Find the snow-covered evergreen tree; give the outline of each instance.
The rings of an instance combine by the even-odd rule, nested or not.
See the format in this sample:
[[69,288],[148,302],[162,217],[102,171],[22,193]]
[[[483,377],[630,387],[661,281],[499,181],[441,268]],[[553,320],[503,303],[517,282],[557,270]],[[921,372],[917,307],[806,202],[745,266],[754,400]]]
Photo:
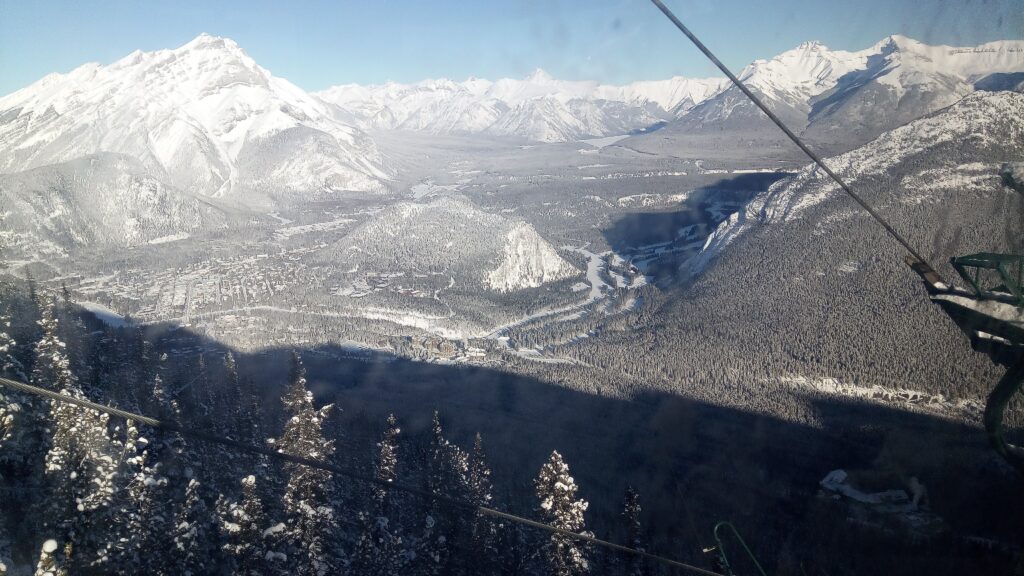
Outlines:
[[257,484],[255,476],[251,475],[242,479],[242,502],[223,501],[218,508],[218,513],[221,531],[226,541],[223,547],[233,561],[234,573],[242,575],[255,575],[264,576],[274,573],[275,568],[274,563],[278,555],[274,550],[272,539],[273,532],[270,527]]
[[[554,451],[548,461],[543,465],[535,482],[536,494],[540,501],[540,512],[547,522],[553,527],[577,533],[583,531],[585,525],[584,514],[589,504],[585,501],[576,499],[577,486],[569,472],[568,466],[558,452]],[[580,541],[561,534],[552,534],[543,547],[543,555],[550,571],[555,576],[572,576],[589,573],[589,565],[584,546]]]
[[[192,388],[200,426],[218,436],[231,436],[230,418],[232,414],[228,410],[224,386],[213,378],[205,355],[199,354],[195,380]],[[238,452],[218,444],[202,443],[197,446],[206,462],[219,462],[221,466],[206,467],[203,472],[212,484],[219,487],[228,486],[237,480],[237,472],[241,465],[237,463],[239,456]],[[232,356],[231,365],[235,364]]]
[[217,548],[216,543],[216,534],[213,530],[213,518],[210,510],[202,496],[199,482],[192,478],[186,487],[185,498],[180,507],[175,520],[173,539],[175,550],[176,565],[183,576],[195,576],[213,572],[215,565],[214,552]]
[[134,543],[140,534],[136,531],[142,525],[133,496],[132,483],[141,468],[142,457],[140,453],[139,432],[134,420],[126,420],[123,426],[115,427],[114,433],[121,437],[119,441],[120,451],[118,458],[118,484],[120,488],[116,495],[113,505],[115,517],[115,525],[108,540],[104,555],[107,559],[111,568],[127,566],[135,550]]
[[[333,540],[336,522],[331,504],[331,476],[329,472],[286,462],[285,467],[289,475],[283,500],[287,526],[286,538],[290,546],[289,560],[295,573],[321,576],[333,572],[335,563],[329,543]],[[327,405],[318,410],[314,407],[312,393],[308,391],[304,368],[300,358],[296,352],[292,357],[292,380],[282,400],[288,417],[282,437],[276,443],[279,452],[320,461],[327,461],[334,454],[334,441],[325,438],[321,429],[333,405]]]
[[[372,491],[372,502],[369,510],[361,513],[358,518],[363,530],[356,542],[350,565],[353,573],[368,576],[404,576],[407,566],[407,555],[403,549],[403,541],[397,530],[397,522],[393,522],[389,516],[393,509],[393,492],[382,486],[375,485]],[[382,439],[378,444],[378,451],[374,474],[378,481],[388,484],[393,483],[397,477],[398,454],[397,443],[400,432],[396,419],[392,413],[387,420],[387,427]]]
[[[622,517],[625,529],[625,545],[640,550],[644,549],[642,537],[642,528],[640,520],[641,507],[639,503],[639,496],[637,492],[632,486],[628,486],[625,493]],[[645,563],[643,558],[633,555],[624,556],[620,554],[618,563],[623,568],[619,571],[625,576],[644,576],[647,572]]]
[[[114,447],[109,436],[107,426],[109,417],[105,414],[61,402],[54,402],[51,411],[53,439],[45,460],[45,468],[48,490],[45,509],[44,525],[68,540],[77,543],[70,564],[74,566],[83,566],[97,562],[96,554],[106,547],[112,512],[110,508],[116,488],[117,466]],[[62,394],[81,397],[81,392],[73,388],[64,388]]]
[[[188,480],[194,476],[196,465],[196,454],[189,450],[186,440],[180,432],[161,428],[150,430],[152,437],[152,446],[150,450],[152,454],[158,456],[162,467],[162,472],[172,484],[188,485]],[[153,371],[152,391],[150,401],[151,411],[159,420],[178,423],[182,422],[182,413],[177,399],[169,391],[163,376],[167,355],[162,353]]]
[[[262,404],[258,396],[255,385],[250,379],[245,379],[245,385],[239,388],[238,405],[235,409],[234,428],[234,435],[237,440],[247,445],[262,445],[265,439],[260,411]],[[266,457],[242,453],[240,455],[242,465],[247,469],[264,470],[268,469],[269,463]]]
[[[85,566],[95,561],[94,554],[105,547],[110,505],[114,496],[117,467],[114,448],[108,430],[109,415],[65,402],[53,401],[50,410],[52,436],[45,459],[45,471],[48,493],[42,505],[44,527],[65,541],[76,543],[68,565],[78,567]],[[57,335],[58,323],[53,314],[53,301],[48,299],[43,305],[43,336],[36,348],[37,353],[34,365],[34,381],[57,389],[62,395],[78,398],[84,398],[75,375],[70,370],[64,344]]]
[[443,431],[440,419],[439,411],[435,410],[432,417],[432,425],[430,445],[428,453],[427,472],[427,489],[434,495],[441,494],[444,490],[445,477],[444,477],[446,460],[445,449],[447,442],[443,435]]
[[59,545],[57,541],[53,539],[49,539],[44,542],[42,546],[39,559],[34,576],[67,576],[69,573],[62,559],[62,555],[59,551]]
[[145,333],[140,329],[135,331],[125,352],[123,369],[127,380],[133,384],[130,388],[128,396],[129,401],[132,406],[150,409],[151,392],[154,378],[158,370],[158,365],[153,343],[148,340]]
[[200,353],[198,356],[194,381],[190,389],[193,397],[193,403],[196,408],[196,416],[201,426],[207,429],[211,427],[215,403],[209,373],[204,354]]
[[169,392],[164,380],[164,366],[167,359],[167,354],[161,354],[153,368],[152,385],[150,398],[149,411],[155,415],[158,419],[178,421],[180,414],[172,396]]
[[[398,455],[398,438],[401,432],[394,414],[390,414],[387,419],[387,427],[382,439],[378,444],[378,456],[375,465],[375,478],[384,483],[393,483],[397,477]],[[390,506],[391,491],[379,485],[374,487],[373,496],[380,514],[388,514]]]
[[110,573],[159,573],[171,564],[171,547],[167,545],[167,536],[171,531],[173,518],[169,517],[167,503],[170,498],[167,478],[164,474],[155,446],[142,436],[139,429],[134,422],[128,420],[123,452],[124,456],[121,477],[126,486],[121,503],[118,527],[118,536],[110,550],[111,564]]
[[9,315],[0,313],[0,375],[6,375],[23,380],[27,377],[24,373],[24,368],[15,355],[17,343],[10,334],[11,322]]
[[[210,393],[209,398],[212,407],[211,412],[219,412],[212,428],[246,445],[262,445],[267,442],[261,413],[263,404],[256,387],[250,378],[242,379],[239,374],[238,362],[234,354],[229,351],[224,358],[225,382],[217,393]],[[266,456],[256,456],[215,446],[210,449],[217,452],[220,460],[225,462],[232,461],[234,469],[256,470],[262,474],[269,469],[269,462]],[[217,479],[226,484],[234,481],[230,476]],[[295,378],[291,377],[288,382],[294,382]]]
[[433,416],[431,441],[427,455],[426,478],[426,491],[433,496],[423,508],[420,530],[413,543],[413,560],[412,573],[419,575],[429,576],[440,574],[448,564],[449,543],[452,533],[451,518],[444,515],[443,506],[441,498],[453,492],[451,467],[452,461],[452,452],[457,449],[444,438],[439,412],[435,410]]
[[91,343],[84,351],[83,371],[79,376],[81,386],[86,396],[91,399],[99,399],[103,402],[120,405],[120,398],[113,395],[121,391],[120,387],[124,386],[124,382],[119,382],[120,376],[115,372],[116,366],[114,359],[117,340],[109,326],[104,326],[101,335],[93,339]]
[[70,366],[73,372],[79,375],[87,374],[87,370],[84,335],[86,330],[78,309],[74,305],[71,294],[66,285],[62,283],[59,302],[54,297],[54,315],[58,321],[58,337],[65,345],[65,353],[68,357]]
[[[469,530],[469,545],[470,555],[480,572],[488,573],[497,569],[498,547],[498,526],[492,518],[479,513],[474,513]],[[472,451],[469,458],[466,490],[469,501],[474,505],[488,507],[492,506],[492,497],[491,471],[487,465],[481,434],[477,433],[475,437]]]
[[[234,388],[237,377],[237,366],[233,354],[229,353],[225,356],[223,364],[227,381],[215,381],[212,377],[208,389],[207,401],[210,405],[209,409],[211,429],[216,435],[233,437],[232,423],[235,416],[234,410],[236,406],[232,401],[230,391]],[[218,458],[223,462],[229,462],[237,458],[237,453],[220,448],[211,448],[219,454]],[[225,482],[233,480],[234,476],[219,479]],[[206,368],[205,360],[202,367]]]
[[224,367],[226,380],[222,389],[224,413],[226,417],[226,430],[232,437],[236,437],[238,432],[237,427],[242,405],[242,398],[238,366],[233,352],[229,351],[224,356]]
[[56,391],[60,391],[65,388],[71,383],[72,377],[69,360],[67,356],[65,343],[59,339],[59,322],[55,312],[55,305],[52,298],[39,297],[41,319],[38,322],[42,332],[40,339],[36,342],[34,350],[34,358],[31,381],[34,385]]
[[472,451],[469,459],[468,482],[468,495],[471,502],[479,506],[490,506],[492,501],[492,494],[491,471],[486,462],[486,455],[484,451],[481,433],[476,433]]
[[[34,460],[45,451],[45,416],[40,412],[45,403],[42,399],[5,387],[0,387],[0,478],[22,478],[31,472]],[[0,375],[25,380],[24,367],[15,355],[17,343],[9,333],[11,324],[9,315],[0,315]]]

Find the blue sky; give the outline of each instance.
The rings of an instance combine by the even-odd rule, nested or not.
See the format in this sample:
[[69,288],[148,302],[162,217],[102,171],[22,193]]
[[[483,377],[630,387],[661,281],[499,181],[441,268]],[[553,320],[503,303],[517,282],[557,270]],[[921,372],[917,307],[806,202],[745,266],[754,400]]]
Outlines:
[[[0,0],[0,94],[7,94],[51,72],[65,72],[87,61],[108,63],[136,49],[149,50],[177,47],[202,32],[234,38],[259,64],[307,89],[316,90],[338,83],[408,82],[426,78],[521,77],[538,67],[565,79],[592,79],[615,83],[680,75],[707,76],[716,72],[647,0],[468,0],[464,1],[394,0],[269,2],[104,0],[96,2]],[[933,44],[965,45],[1024,36],[1024,10],[1018,0],[665,0],[668,5],[735,71],[755,58],[769,57],[809,39],[821,40],[834,49],[866,48],[889,34],[899,33]]]

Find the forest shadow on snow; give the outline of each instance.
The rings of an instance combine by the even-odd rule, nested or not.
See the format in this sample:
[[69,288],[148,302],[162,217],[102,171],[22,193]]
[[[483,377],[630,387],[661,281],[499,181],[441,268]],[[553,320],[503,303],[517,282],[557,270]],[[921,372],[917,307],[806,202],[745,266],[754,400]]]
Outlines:
[[[695,401],[665,393],[647,393],[629,400],[595,395],[492,368],[415,362],[375,352],[370,361],[349,349],[330,345],[300,350],[317,403],[335,402],[338,408],[331,430],[339,431],[338,454],[354,455],[369,468],[388,413],[396,414],[407,441],[428,437],[433,410],[440,411],[447,438],[466,448],[475,433],[481,432],[491,468],[498,505],[535,518],[534,477],[553,449],[563,454],[589,507],[587,525],[599,535],[620,540],[619,514],[626,485],[638,488],[652,551],[708,567],[710,560],[700,549],[711,545],[713,525],[720,520],[732,520],[772,574],[799,573],[798,567],[817,566],[830,575],[883,568],[905,573],[973,573],[1008,568],[1024,528],[1024,518],[1008,511],[1024,509],[1024,483],[990,451],[982,430],[937,417],[895,409],[878,404],[822,396],[803,398],[814,408],[820,423],[813,426]],[[871,489],[903,489],[912,475],[928,488],[931,509],[943,519],[942,534],[924,539],[866,523],[852,524],[845,504],[820,493],[819,480],[835,468],[867,471],[881,483]],[[270,349],[254,353],[236,353],[241,377],[259,386],[265,402],[264,416],[279,414],[280,397],[287,383],[290,349]],[[200,353],[212,357],[228,349],[182,328],[153,328],[149,336],[159,348],[180,358]],[[972,538],[992,539],[1003,552],[969,544]],[[279,423],[273,418],[269,433],[278,434]]]

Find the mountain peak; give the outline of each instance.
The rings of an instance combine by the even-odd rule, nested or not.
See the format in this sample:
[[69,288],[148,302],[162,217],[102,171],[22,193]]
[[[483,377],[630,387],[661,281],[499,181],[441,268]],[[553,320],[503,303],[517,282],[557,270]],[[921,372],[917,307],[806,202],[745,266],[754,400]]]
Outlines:
[[828,50],[828,47],[820,41],[816,40],[802,42],[802,43],[797,46],[796,50],[801,51],[819,51]]
[[533,82],[549,82],[555,79],[541,68],[535,68],[525,79],[526,81]]
[[899,34],[892,34],[887,37],[886,40],[893,43],[902,44],[919,43],[919,42],[906,36]]
[[898,51],[907,51],[916,48],[926,46],[922,43],[909,37],[898,34],[893,34],[883,39],[872,48],[883,53],[890,53]]
[[202,33],[187,43],[173,50],[155,52],[147,65],[153,66],[155,71],[161,69],[169,73],[172,68],[179,81],[192,83],[199,93],[208,93],[235,84],[246,84],[256,86],[267,86],[271,76],[269,72],[262,68],[235,42],[229,38]]
[[236,60],[248,67],[255,67],[255,61],[233,40],[229,38],[211,35],[207,33],[202,33],[187,43],[171,52],[179,56],[194,55],[203,55],[204,59],[210,58],[218,60]]
[[235,49],[239,48],[237,44],[229,38],[217,36],[203,32],[181,47],[181,49],[221,48]]

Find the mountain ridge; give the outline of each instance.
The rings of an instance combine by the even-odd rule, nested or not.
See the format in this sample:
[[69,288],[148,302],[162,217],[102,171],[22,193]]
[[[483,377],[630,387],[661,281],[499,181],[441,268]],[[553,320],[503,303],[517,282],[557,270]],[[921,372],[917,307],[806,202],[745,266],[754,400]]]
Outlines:
[[[266,192],[251,188],[279,184],[252,182],[239,168],[239,159],[257,147],[276,146],[275,139],[291,129],[305,128],[313,139],[333,141],[333,147],[320,158],[320,168],[334,178],[327,186],[334,190],[379,191],[388,177],[375,144],[362,131],[339,120],[324,103],[258,65],[232,40],[203,34],[176,49],[132,53],[106,66],[88,63],[65,74],[52,74],[27,87],[0,98],[0,173],[12,173],[102,152],[126,154],[138,158],[151,172],[175,186],[213,196]],[[305,178],[323,180],[321,173],[306,172]]]
[[[368,130],[409,130],[440,134],[491,134],[552,143],[640,132],[663,124],[683,134],[728,131],[757,132],[769,127],[762,114],[723,78],[691,78],[680,76],[615,85],[586,80],[558,80],[539,67],[523,79],[428,79],[411,83],[341,84],[310,94],[261,67],[231,39],[202,34],[177,49],[134,52],[108,65],[87,63],[65,74],[50,74],[31,85],[0,98],[0,152],[6,152],[0,173],[69,160],[76,149],[53,134],[55,127],[70,133],[81,126],[60,119],[79,110],[96,118],[116,118],[123,101],[108,86],[115,83],[121,91],[144,85],[147,97],[177,111],[145,135],[108,126],[125,144],[114,150],[105,134],[79,133],[77,140],[96,141],[84,151],[128,153],[169,174],[176,186],[203,186],[213,195],[226,195],[244,182],[235,164],[244,146],[293,127],[306,127],[328,134],[340,144],[334,164],[335,181],[319,187],[368,191],[381,189],[388,178]],[[887,109],[880,118],[852,128],[856,146],[884,131],[945,106],[975,90],[1015,86],[1015,75],[1024,73],[1024,41],[1001,40],[970,47],[931,46],[901,35],[891,35],[859,51],[832,50],[820,41],[808,41],[772,57],[754,60],[737,75],[790,125],[807,132],[810,139],[828,143],[840,136],[871,102]],[[207,174],[195,182],[177,172],[180,165],[203,166]],[[158,113],[149,106],[132,114],[150,121]],[[144,136],[155,142],[152,147],[136,141]]]
[[[995,41],[971,47],[932,46],[900,35],[891,35],[863,50],[851,52],[831,49],[819,42],[806,42],[773,58],[756,60],[744,68],[738,76],[778,116],[791,128],[828,153],[842,152],[864,144],[886,131],[945,107],[975,91],[1013,85],[1013,75],[1024,70],[1024,41],[1014,40]],[[714,136],[734,133],[750,136],[768,147],[777,146],[785,139],[757,107],[734,86],[729,86],[695,106],[655,135],[641,135],[621,144],[644,151],[660,150],[658,140],[666,137],[685,138],[697,135]],[[994,78],[1000,75],[1011,75],[1007,78]]]
[[365,129],[396,129],[419,130],[435,133],[484,133],[522,137],[540,141],[557,142],[643,129],[657,122],[671,119],[720,89],[726,80],[719,78],[687,78],[679,76],[664,80],[640,81],[620,86],[601,84],[595,81],[559,80],[538,68],[522,80],[503,78],[494,81],[472,78],[460,83],[449,79],[430,79],[408,84],[388,83],[377,85],[343,84],[313,94],[339,107]]

